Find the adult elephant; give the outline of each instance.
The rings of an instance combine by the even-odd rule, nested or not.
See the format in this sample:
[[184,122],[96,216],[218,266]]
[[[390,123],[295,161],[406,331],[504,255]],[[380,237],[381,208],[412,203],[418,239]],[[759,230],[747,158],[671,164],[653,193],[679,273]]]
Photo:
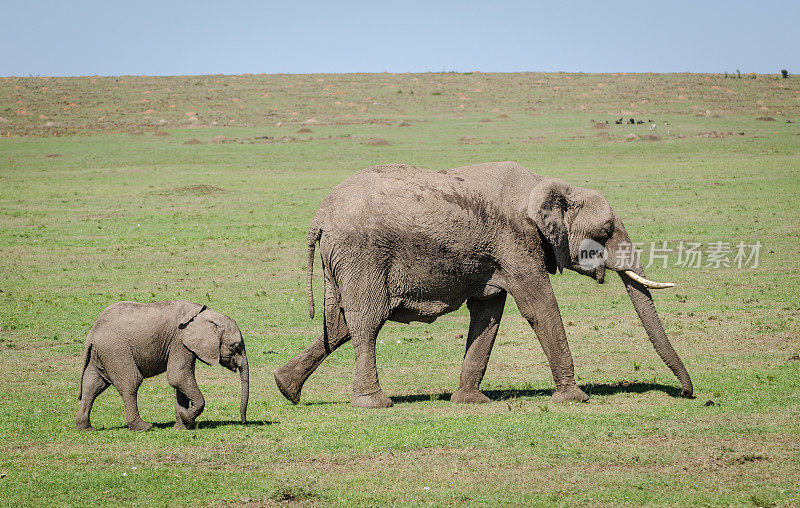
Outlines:
[[693,395],[690,377],[666,336],[648,289],[672,286],[647,280],[638,259],[628,253],[632,243],[620,219],[600,192],[573,186],[557,179],[542,177],[513,162],[487,163],[434,172],[406,165],[381,165],[361,171],[334,188],[321,205],[312,222],[308,237],[308,293],[311,318],[315,307],[311,289],[315,244],[319,242],[325,280],[323,331],[310,346],[274,373],[277,386],[286,398],[297,404],[303,383],[330,353],[352,338],[355,352],[355,370],[351,404],[360,407],[387,407],[393,405],[378,383],[375,349],[377,334],[386,320],[432,322],[439,316],[456,310],[466,301],[471,316],[459,388],[451,398],[457,402],[488,402],[488,398],[479,390],[503,311],[507,292],[512,295],[523,317],[529,321],[546,353],[556,386],[552,401],[586,401],[589,397],[575,384],[573,362],[556,300],[548,276],[566,268],[603,282],[606,267],[619,273],[645,329],[659,356],[680,380],[684,397]]

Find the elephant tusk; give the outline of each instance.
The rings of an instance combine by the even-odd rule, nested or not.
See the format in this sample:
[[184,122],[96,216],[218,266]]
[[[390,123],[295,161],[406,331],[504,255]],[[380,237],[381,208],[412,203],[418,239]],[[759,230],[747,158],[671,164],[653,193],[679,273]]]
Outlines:
[[674,287],[676,285],[673,283],[664,283],[651,281],[645,278],[640,276],[632,270],[624,270],[623,273],[624,273],[633,280],[642,285],[648,288],[653,289],[662,289]]

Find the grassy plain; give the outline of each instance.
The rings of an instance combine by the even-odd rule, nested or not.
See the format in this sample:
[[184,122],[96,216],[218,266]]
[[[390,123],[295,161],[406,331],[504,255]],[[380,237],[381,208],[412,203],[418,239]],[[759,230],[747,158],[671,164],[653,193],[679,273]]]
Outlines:
[[[800,79],[688,74],[433,74],[281,75],[165,77],[0,78],[0,466],[0,495],[13,505],[253,505],[272,504],[409,505],[798,505],[800,494]],[[551,405],[552,380],[542,349],[510,299],[483,386],[494,402],[478,406],[452,405],[447,399],[457,385],[468,319],[464,308],[429,325],[388,324],[381,333],[377,359],[384,391],[396,401],[392,409],[367,411],[349,407],[353,349],[347,346],[326,361],[306,385],[301,403],[293,407],[280,396],[270,374],[313,339],[322,323],[307,319],[304,276],[306,227],[327,191],[351,174],[375,163],[404,162],[436,170],[491,160],[515,160],[536,172],[602,191],[637,241],[762,243],[758,268],[681,268],[672,254],[668,268],[649,268],[650,278],[677,281],[678,287],[654,295],[668,334],[694,379],[696,399],[678,399],[678,383],[653,351],[620,283],[612,275],[604,286],[572,273],[552,277],[575,360],[578,382],[593,396],[589,404]],[[237,425],[238,387],[236,376],[220,368],[198,366],[198,380],[208,402],[197,431],[173,432],[173,393],[162,376],[145,381],[139,394],[143,417],[158,424],[152,432],[134,433],[124,428],[121,399],[111,388],[97,400],[92,416],[99,433],[74,431],[80,355],[87,330],[104,307],[118,300],[162,300],[179,298],[205,303],[237,320],[244,334],[251,363],[251,424]],[[646,120],[643,125],[615,125],[618,117]],[[628,134],[660,138],[626,141]],[[389,145],[369,145],[370,138],[383,138]]]

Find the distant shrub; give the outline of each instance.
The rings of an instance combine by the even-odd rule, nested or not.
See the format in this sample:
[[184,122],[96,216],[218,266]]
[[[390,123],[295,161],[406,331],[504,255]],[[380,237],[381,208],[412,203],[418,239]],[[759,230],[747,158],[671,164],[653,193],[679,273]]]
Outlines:
[[737,69],[736,72],[737,78],[740,79],[741,79],[741,73],[739,69]]
[[781,74],[784,79],[787,78],[788,78],[789,75],[788,70],[784,69],[782,69],[781,72]]

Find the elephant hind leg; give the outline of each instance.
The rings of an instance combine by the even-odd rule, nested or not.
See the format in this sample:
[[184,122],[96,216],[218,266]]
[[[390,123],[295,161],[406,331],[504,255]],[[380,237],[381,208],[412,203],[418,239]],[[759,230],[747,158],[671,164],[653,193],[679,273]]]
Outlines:
[[294,404],[299,402],[302,388],[304,383],[324,360],[334,351],[351,339],[350,331],[345,321],[342,309],[337,305],[333,306],[330,302],[336,302],[327,291],[329,285],[326,281],[326,304],[331,306],[325,309],[325,325],[327,332],[327,341],[324,332],[320,333],[313,343],[287,363],[274,372],[274,377],[276,384],[283,396]]
[[124,402],[126,424],[131,430],[138,431],[146,431],[151,429],[153,425],[143,420],[140,415],[138,408],[137,396],[138,390],[143,380],[137,369],[136,372],[129,375],[123,380],[119,381],[115,381],[115,385]]
[[470,314],[470,322],[465,355],[462,367],[459,389],[451,396],[451,401],[459,403],[485,403],[490,401],[488,397],[479,390],[496,336],[506,300],[506,292],[504,291],[499,294],[487,300],[468,299],[467,304]]
[[76,429],[81,430],[91,431],[95,430],[90,423],[90,413],[95,399],[111,384],[103,378],[98,370],[91,362],[84,371],[82,381],[81,399],[76,419]]
[[355,363],[353,389],[351,404],[356,407],[373,408],[392,407],[392,401],[383,393],[378,380],[376,360],[376,342],[377,336],[388,316],[388,312],[382,313],[376,309],[370,311],[368,306],[366,309],[357,311],[345,311],[345,317],[351,333],[354,349]]

